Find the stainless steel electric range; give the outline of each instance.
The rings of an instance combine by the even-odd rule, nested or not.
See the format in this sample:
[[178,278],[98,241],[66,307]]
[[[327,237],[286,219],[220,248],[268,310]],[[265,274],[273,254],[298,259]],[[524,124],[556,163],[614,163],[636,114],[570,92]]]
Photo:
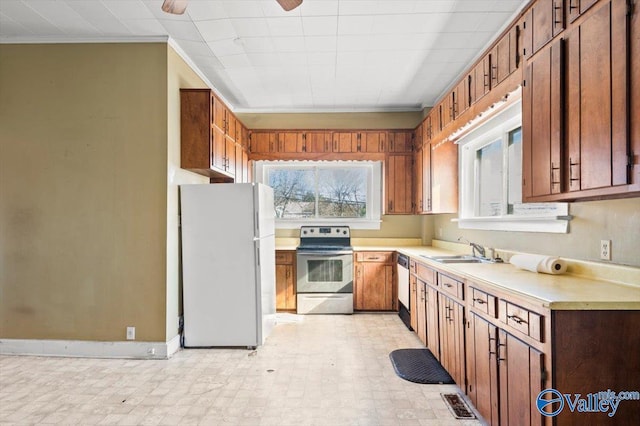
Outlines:
[[297,249],[297,314],[353,314],[353,249],[351,245],[350,230],[348,226],[303,226],[300,230],[300,243]]

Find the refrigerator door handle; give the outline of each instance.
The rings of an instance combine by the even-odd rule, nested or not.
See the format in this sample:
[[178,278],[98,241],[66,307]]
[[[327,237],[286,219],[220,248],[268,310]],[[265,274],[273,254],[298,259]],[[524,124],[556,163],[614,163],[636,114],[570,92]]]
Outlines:
[[257,210],[255,213],[256,232],[256,236],[259,236],[260,234],[260,228],[259,213]]

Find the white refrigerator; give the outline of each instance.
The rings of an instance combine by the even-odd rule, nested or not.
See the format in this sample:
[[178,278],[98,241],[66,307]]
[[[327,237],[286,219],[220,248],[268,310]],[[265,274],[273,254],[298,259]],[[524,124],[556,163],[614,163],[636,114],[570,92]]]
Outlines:
[[197,184],[180,186],[184,333],[184,347],[243,347],[254,348],[263,344],[275,323],[276,298],[275,281],[275,216],[272,188],[264,184]]

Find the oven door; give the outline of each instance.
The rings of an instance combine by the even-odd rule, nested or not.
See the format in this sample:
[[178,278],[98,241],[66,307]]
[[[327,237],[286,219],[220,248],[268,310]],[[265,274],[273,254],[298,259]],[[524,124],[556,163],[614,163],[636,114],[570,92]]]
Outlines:
[[338,254],[335,252],[307,251],[309,252],[298,250],[297,255],[297,293],[353,293],[353,252]]

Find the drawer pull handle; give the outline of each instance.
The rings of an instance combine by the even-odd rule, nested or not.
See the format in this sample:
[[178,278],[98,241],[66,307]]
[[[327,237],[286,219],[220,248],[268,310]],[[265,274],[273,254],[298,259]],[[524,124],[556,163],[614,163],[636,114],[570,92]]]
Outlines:
[[482,304],[480,305],[487,303],[482,299],[478,298],[474,298],[473,301],[479,304]]
[[515,315],[510,315],[506,317],[512,320],[518,324],[527,324],[527,321]]
[[448,283],[444,283],[445,286],[449,288],[453,287],[453,285]]

